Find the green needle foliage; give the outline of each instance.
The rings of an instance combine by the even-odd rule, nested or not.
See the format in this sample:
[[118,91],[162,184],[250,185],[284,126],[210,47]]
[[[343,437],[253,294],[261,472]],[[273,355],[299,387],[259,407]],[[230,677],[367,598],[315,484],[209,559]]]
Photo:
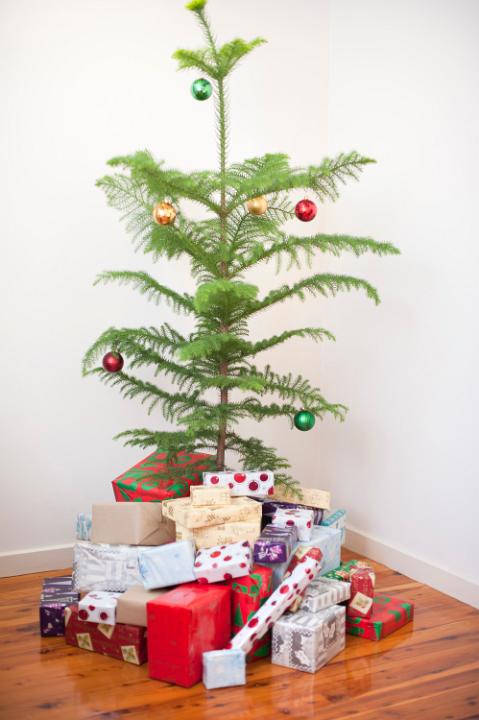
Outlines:
[[[96,283],[127,283],[155,303],[163,301],[194,319],[194,330],[186,338],[166,323],[158,327],[108,328],[86,352],[83,362],[83,373],[98,375],[103,382],[117,387],[125,398],[139,398],[151,412],[159,406],[165,418],[178,426],[174,432],[161,432],[143,428],[125,431],[119,435],[129,445],[162,449],[173,459],[179,450],[214,449],[217,469],[224,469],[227,450],[235,456],[234,465],[249,469],[266,468],[275,471],[277,480],[294,491],[295,481],[288,473],[289,463],[259,439],[241,437],[237,427],[242,419],[265,420],[284,416],[291,422],[297,410],[306,409],[321,419],[328,412],[341,421],[347,409],[342,404],[332,404],[304,377],[277,374],[268,366],[261,368],[251,364],[258,354],[297,337],[316,341],[335,339],[326,329],[312,327],[288,329],[279,335],[251,340],[247,322],[257,313],[293,298],[328,297],[344,291],[361,290],[377,304],[378,292],[365,280],[346,275],[315,273],[292,285],[284,284],[262,295],[258,286],[245,282],[246,272],[261,263],[276,261],[276,269],[309,266],[318,253],[391,255],[399,252],[394,246],[365,237],[317,234],[304,238],[285,233],[281,226],[295,216],[290,191],[307,191],[320,201],[335,200],[343,183],[358,178],[364,167],[374,161],[353,151],[304,168],[293,167],[285,154],[270,154],[229,165],[227,161],[227,122],[226,79],[241,59],[266,41],[258,37],[249,43],[239,38],[218,47],[205,12],[206,0],[194,0],[186,6],[197,18],[207,45],[199,50],[179,49],[174,55],[180,69],[197,70],[214,84],[219,158],[219,170],[184,173],[157,162],[147,150],[111,159],[112,172],[96,183],[104,190],[109,204],[120,211],[136,246],[154,260],[188,258],[197,287],[194,296],[164,286],[147,272],[110,271],[99,274]],[[164,200],[174,204],[179,214],[172,225],[157,225],[152,218],[153,205]],[[128,372],[108,373],[98,363],[104,353],[113,349],[125,356]],[[181,209],[181,200],[194,201],[205,209],[210,218],[201,222],[187,219]],[[249,213],[244,205],[250,198],[265,195],[269,209],[261,217]],[[145,381],[132,373],[138,368],[154,368],[155,382]],[[167,377],[179,388],[175,393],[163,390],[160,377]]]

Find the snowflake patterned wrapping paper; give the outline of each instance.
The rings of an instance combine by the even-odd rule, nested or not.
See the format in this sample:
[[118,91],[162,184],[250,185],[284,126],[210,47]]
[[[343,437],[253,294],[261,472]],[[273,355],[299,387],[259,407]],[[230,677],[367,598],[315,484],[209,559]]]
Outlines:
[[138,665],[145,663],[147,658],[146,628],[118,623],[115,626],[99,623],[99,624],[80,620],[78,613],[78,606],[72,605],[65,609],[65,622],[66,626],[65,639],[68,644],[76,646],[82,649],[92,651]]
[[91,538],[92,542],[97,543],[154,546],[175,541],[175,527],[172,521],[162,515],[162,503],[145,502],[133,502],[131,503],[97,503],[92,506],[92,523]]
[[111,625],[116,625],[116,617],[117,599],[121,593],[110,593],[102,591],[93,591],[85,595],[78,603],[78,615],[80,620]]
[[196,507],[229,505],[231,501],[231,492],[229,488],[200,485],[190,487],[191,506]]
[[76,525],[76,539],[78,540],[89,541],[91,538],[91,532],[92,518],[91,513],[85,513],[81,512],[77,514]]
[[327,491],[321,490],[314,488],[309,488],[301,487],[298,489],[302,496],[300,500],[292,496],[284,486],[276,486],[274,492],[272,499],[274,501],[287,502],[306,507],[310,507],[328,510],[330,509],[330,493]]
[[165,516],[183,527],[190,529],[196,529],[239,521],[246,522],[254,522],[259,526],[261,519],[261,504],[249,498],[232,498],[229,504],[221,506],[205,506],[199,507],[193,506],[191,498],[183,498],[164,502],[162,508]]
[[345,540],[346,518],[346,511],[342,509],[337,510],[325,511],[322,520],[318,523],[314,523],[327,527],[331,527],[336,528],[341,530],[341,543],[344,544]]
[[296,526],[290,527],[284,527],[269,525],[262,531],[261,536],[256,540],[253,550],[255,562],[284,563],[290,556],[297,541],[298,537]]
[[300,608],[306,612],[314,613],[332,606],[346,601],[350,598],[351,588],[350,583],[322,577],[317,577],[308,587],[305,592]]
[[333,606],[315,613],[301,611],[295,614],[287,614],[274,623],[272,642],[272,663],[279,665],[306,672],[314,673],[322,667],[345,648],[345,606]]
[[189,687],[202,680],[204,652],[223,649],[231,636],[231,588],[226,585],[192,583],[188,585],[183,585],[147,603],[148,633],[149,645],[148,660],[149,674],[151,678],[173,683],[185,687]]
[[119,595],[117,603],[117,622],[120,623],[145,627],[147,626],[147,611],[146,607],[148,602],[157,598],[162,594],[169,591],[169,589],[146,590],[142,585],[134,585],[129,588],[123,593]]
[[285,612],[299,594],[310,584],[319,570],[319,563],[306,555],[287,579],[283,581],[275,591],[247,623],[232,639],[225,648],[241,648],[246,654],[250,651],[255,640],[259,639],[272,627],[274,622]]
[[[312,533],[311,540],[306,542],[301,542],[302,545],[319,548],[323,556],[320,574],[325,575],[331,571],[336,569],[340,566],[341,548],[341,530],[334,528],[319,526],[314,526]],[[335,578],[338,579],[345,579],[343,578]]]
[[203,653],[203,683],[207,689],[212,689],[242,685],[246,684],[246,674],[245,655],[242,650],[218,650]]
[[213,470],[215,466],[215,457],[211,455],[202,453],[188,453],[181,450],[177,455],[177,462],[166,464],[167,452],[158,451],[151,454],[112,481],[113,491],[117,502],[146,501],[162,501],[166,499],[185,496],[189,495],[191,485],[201,485],[201,473],[206,470]]
[[312,536],[314,515],[313,511],[305,508],[285,509],[279,507],[273,517],[273,524],[283,527],[296,526],[298,533],[298,538],[299,542],[306,542],[310,541]]
[[176,539],[179,541],[188,539],[193,541],[197,549],[206,548],[218,545],[224,545],[247,540],[252,547],[260,532],[260,517],[251,522],[241,521],[228,523],[200,528],[189,529],[176,522]]
[[353,617],[363,617],[367,618],[371,617],[373,604],[375,580],[375,575],[371,567],[365,568],[352,567],[350,574],[351,597],[348,606],[348,616]]
[[139,553],[139,570],[142,582],[146,590],[161,588],[189,582],[195,580],[194,569],[195,553],[194,544],[189,540],[148,548],[142,548]]
[[97,544],[85,542],[79,542],[74,547],[74,558],[73,577],[75,590],[98,590],[116,592],[123,592],[130,586],[141,582],[141,578],[138,563],[138,554],[142,547],[136,546]]
[[196,578],[199,583],[213,583],[244,576],[249,574],[251,566],[251,551],[248,541],[212,547],[207,549],[200,549],[197,553],[195,558],[193,571]]
[[230,488],[232,496],[246,496],[262,498],[273,494],[274,490],[274,473],[266,470],[257,470],[259,471],[217,472],[203,472],[203,484],[209,486]]
[[397,630],[412,620],[414,616],[414,604],[401,598],[384,595],[376,595],[373,601],[373,610],[370,618],[356,617],[346,616],[346,632],[350,634],[377,641]]
[[[232,592],[232,627],[233,633],[238,632],[253,616],[271,595],[273,589],[272,582],[272,569],[255,564],[250,575],[230,581]],[[271,638],[271,633],[267,632],[263,637],[255,641],[247,656],[249,662],[266,657],[270,654]]]
[[78,601],[79,595],[73,588],[73,583],[72,576],[59,576],[44,579],[39,608],[40,634],[45,637],[52,636],[63,636],[65,633],[64,611],[67,605]]

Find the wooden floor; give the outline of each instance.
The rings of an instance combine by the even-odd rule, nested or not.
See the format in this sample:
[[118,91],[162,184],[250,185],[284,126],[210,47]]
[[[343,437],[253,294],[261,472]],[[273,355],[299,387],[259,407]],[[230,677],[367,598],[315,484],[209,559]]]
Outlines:
[[[35,574],[0,580],[0,720],[69,720],[101,718],[105,720],[213,720],[233,717],[237,720],[292,718],[315,718],[319,720],[370,719],[460,720],[479,718],[479,611],[373,562],[378,578],[378,588],[413,601],[416,606],[414,622],[377,643],[347,635],[347,649],[314,675],[286,669],[262,660],[248,666],[248,686],[209,691],[201,684],[187,690],[148,679],[147,665],[138,667],[66,645],[63,638],[40,638],[38,631],[38,600],[42,577],[66,572]],[[345,550],[345,560],[354,556]]]

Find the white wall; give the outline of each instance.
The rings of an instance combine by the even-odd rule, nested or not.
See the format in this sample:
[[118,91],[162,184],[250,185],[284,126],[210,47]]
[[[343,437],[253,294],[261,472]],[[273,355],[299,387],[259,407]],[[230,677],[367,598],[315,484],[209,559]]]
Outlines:
[[473,0],[395,0],[384,3],[379,0],[336,0],[330,4],[329,121],[329,153],[353,147],[377,159],[379,165],[367,170],[359,185],[349,187],[329,214],[328,230],[365,234],[399,245],[402,257],[385,261],[372,259],[341,261],[343,271],[359,271],[379,287],[383,302],[378,310],[370,311],[350,295],[328,305],[328,321],[339,341],[321,355],[323,384],[333,398],[340,397],[352,410],[342,428],[327,421],[321,432],[321,479],[334,490],[336,501],[348,508],[350,525],[360,532],[467,580],[479,582],[477,511],[479,504],[479,466],[477,458],[477,407],[479,400],[477,371],[479,290],[477,280],[479,253],[476,218],[479,194],[477,129],[479,122],[477,25],[479,21],[479,4]]
[[[344,425],[328,421],[310,433],[291,432],[285,421],[259,427],[260,436],[285,450],[301,482],[332,489],[335,505],[345,506],[358,537],[368,537],[473,581],[477,468],[474,451],[477,386],[475,371],[477,289],[473,281],[478,251],[472,229],[477,190],[473,153],[477,153],[477,102],[471,81],[478,62],[472,40],[478,13],[475,1],[299,1],[294,4],[243,0],[241,5],[209,0],[218,38],[266,36],[270,43],[244,62],[231,82],[231,157],[235,160],[269,151],[287,151],[298,164],[319,160],[324,154],[354,148],[379,159],[358,184],[348,187],[336,206],[322,210],[314,228],[367,235],[399,244],[404,255],[391,259],[318,259],[314,269],[328,267],[361,274],[378,285],[384,302],[378,309],[358,295],[282,307],[261,315],[254,328],[260,338],[284,328],[318,323],[333,329],[339,342],[319,348],[306,342],[275,350],[267,357],[280,371],[292,369],[319,383],[328,398],[345,402],[352,409]],[[215,161],[212,103],[195,103],[188,93],[193,74],[177,74],[170,54],[179,46],[196,47],[203,42],[191,16],[174,0],[43,0],[4,0],[0,7],[0,76],[2,105],[0,151],[1,226],[4,230],[3,336],[1,549],[10,552],[70,543],[75,513],[95,500],[111,498],[110,480],[142,455],[110,440],[117,431],[136,426],[167,427],[158,416],[148,419],[143,408],[80,374],[81,353],[110,324],[135,326],[168,320],[187,328],[168,308],[151,306],[127,289],[91,287],[92,279],[102,269],[149,268],[149,261],[134,253],[117,216],[93,185],[109,157],[146,146],[181,170],[211,167]],[[193,291],[186,265],[160,265],[154,271],[159,280]],[[272,267],[257,273],[256,280],[269,289],[275,283]]]

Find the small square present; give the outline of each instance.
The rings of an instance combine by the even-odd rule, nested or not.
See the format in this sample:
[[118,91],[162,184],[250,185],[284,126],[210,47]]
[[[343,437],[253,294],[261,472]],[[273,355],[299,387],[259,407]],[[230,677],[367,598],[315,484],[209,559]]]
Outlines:
[[261,536],[255,542],[253,551],[255,561],[260,562],[280,563],[284,562],[289,558],[298,539],[298,535],[296,526],[288,527],[282,527],[274,525],[268,525],[262,532]]
[[101,623],[96,623],[80,620],[79,615],[78,605],[70,605],[65,610],[65,639],[68,644],[87,650],[96,652],[137,665],[143,664],[147,659],[146,628],[123,624],[110,625]]
[[351,596],[348,605],[348,616],[353,617],[363,617],[368,618],[372,616],[375,580],[375,574],[371,568],[362,568],[352,567],[350,574],[350,578]]
[[275,622],[273,627],[272,650],[272,663],[307,672],[314,673],[345,648],[345,607],[336,605],[315,613],[301,611],[295,614],[287,614]]
[[290,509],[278,508],[273,517],[273,523],[281,527],[296,526],[298,533],[298,540],[301,542],[311,540],[312,535],[314,515],[313,511],[305,508],[298,508]]
[[167,460],[168,454],[160,450],[152,453],[112,481],[113,491],[117,502],[160,501],[171,498],[188,496],[192,485],[200,485],[202,471],[213,470],[215,466],[215,457],[205,453],[181,451],[177,453],[176,462]]
[[141,577],[139,572],[138,561],[139,546],[97,544],[86,542],[77,542],[74,547],[73,581],[75,590],[97,590],[115,592],[122,592],[130,586],[141,582]]
[[377,641],[390,634],[411,621],[414,616],[414,604],[401,598],[382,594],[374,597],[372,608],[372,613],[369,618],[361,617],[352,617],[348,614],[346,618],[346,632],[350,634]]
[[154,546],[175,541],[175,527],[172,521],[162,515],[162,503],[150,502],[98,503],[92,506],[92,520],[91,539],[93,543],[97,543]]
[[203,484],[209,486],[230,488],[232,496],[248,496],[261,498],[273,494],[274,490],[274,473],[267,470],[260,470],[256,471],[220,472],[203,472]]
[[78,603],[78,615],[81,620],[97,623],[101,623],[109,625],[116,625],[116,615],[117,599],[122,593],[112,593],[101,591],[93,591],[86,594]]
[[203,653],[203,683],[207,689],[212,689],[242,685],[246,685],[246,676],[245,655],[242,650],[232,650],[223,650],[211,651]]
[[195,577],[193,568],[195,556],[194,546],[191,541],[187,540],[149,548],[142,548],[139,553],[139,570],[143,584],[146,590],[168,587],[193,581]]
[[212,547],[205,549],[200,549],[196,554],[193,571],[196,578],[199,583],[213,583],[238,577],[242,577],[249,574],[251,565],[251,550],[248,541]]
[[218,487],[203,485],[197,485],[190,488],[191,505],[194,507],[230,505],[231,500],[231,492],[229,488],[225,487]]
[[317,577],[308,587],[305,591],[303,599],[301,603],[301,610],[314,613],[326,608],[346,601],[350,598],[351,588],[350,583],[323,577]]

